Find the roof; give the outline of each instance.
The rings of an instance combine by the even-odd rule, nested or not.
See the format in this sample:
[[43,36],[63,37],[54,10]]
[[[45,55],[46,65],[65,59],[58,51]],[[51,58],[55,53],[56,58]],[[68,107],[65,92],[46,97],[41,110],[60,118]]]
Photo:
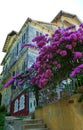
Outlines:
[[14,31],[11,31],[7,36],[5,42],[5,43],[2,50],[4,52],[6,52],[8,48],[8,46],[12,38],[18,34]]
[[77,15],[66,12],[62,10],[61,10],[51,22],[52,23],[54,23],[56,21],[62,16],[73,18],[75,18],[81,23],[82,22],[78,17]]
[[14,31],[13,31],[7,35],[12,36],[16,34],[18,34]]
[[42,21],[34,20],[36,22],[40,24],[45,25],[45,24],[51,26],[51,25],[56,26],[58,25],[54,23],[50,23]]
[[43,26],[52,31],[56,28],[57,28],[57,24],[53,23],[51,23],[40,21],[35,21],[34,19],[34,21]]
[[[46,27],[43,23],[47,24],[45,23],[47,22],[42,22],[35,20],[32,19],[28,17],[27,19],[20,30],[18,34],[19,36],[21,34],[23,29],[25,28],[28,23],[30,24],[34,24],[32,25],[42,28],[40,29],[45,29],[48,33],[52,33],[53,30],[50,29]],[[48,23],[51,24],[53,23]]]

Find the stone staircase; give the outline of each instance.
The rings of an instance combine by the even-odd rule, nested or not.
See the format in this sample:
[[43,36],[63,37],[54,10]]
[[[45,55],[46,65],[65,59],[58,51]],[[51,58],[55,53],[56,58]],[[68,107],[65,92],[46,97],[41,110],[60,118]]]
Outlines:
[[22,122],[23,130],[49,130],[49,127],[48,129],[46,124],[44,124],[43,120],[39,119],[26,119],[22,120]]

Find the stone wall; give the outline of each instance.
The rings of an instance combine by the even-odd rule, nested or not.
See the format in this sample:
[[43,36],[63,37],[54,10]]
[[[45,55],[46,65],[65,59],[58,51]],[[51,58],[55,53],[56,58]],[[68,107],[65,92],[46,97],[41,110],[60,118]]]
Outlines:
[[5,117],[5,125],[4,130],[22,130],[23,126],[22,128],[22,123],[20,119],[19,118],[11,117]]
[[83,130],[83,103],[78,103],[78,101],[76,100],[78,100],[80,95],[75,95],[70,98],[68,96],[66,99],[62,99],[58,101],[55,103],[46,105],[42,108],[38,109],[36,109],[35,114],[36,118],[42,118],[47,125],[48,123],[48,127],[52,130]]

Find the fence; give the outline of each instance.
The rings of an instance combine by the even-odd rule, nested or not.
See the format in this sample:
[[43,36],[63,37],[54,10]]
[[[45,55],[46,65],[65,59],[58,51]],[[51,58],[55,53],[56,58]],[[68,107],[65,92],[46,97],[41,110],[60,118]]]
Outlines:
[[75,88],[76,87],[71,84],[68,85],[64,84],[60,83],[62,84],[55,86],[57,87],[50,86],[52,87],[47,87],[39,91],[39,103],[38,103],[40,106],[48,103],[52,103],[55,102],[60,99],[67,96],[71,96],[73,93]]

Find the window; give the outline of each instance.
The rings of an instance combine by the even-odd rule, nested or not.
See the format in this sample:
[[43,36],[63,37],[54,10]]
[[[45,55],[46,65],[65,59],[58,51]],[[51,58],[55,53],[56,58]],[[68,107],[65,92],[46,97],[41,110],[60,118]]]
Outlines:
[[25,107],[25,96],[23,94],[20,98],[19,105],[19,110],[23,110]]
[[42,35],[41,31],[40,34],[41,35]]
[[19,42],[17,45],[16,51],[16,55],[18,55],[18,54]]
[[32,108],[32,101],[30,104],[30,108]]
[[17,112],[18,110],[18,99],[16,99],[14,105],[14,112]]
[[36,106],[36,103],[34,99],[34,106]]
[[22,43],[25,43],[25,32],[22,37]]
[[22,71],[25,70],[26,64],[25,66],[25,61],[22,65]]
[[15,71],[13,71],[12,75],[15,76]]
[[42,33],[38,31],[36,31],[36,36],[42,35]]
[[40,33],[37,31],[36,32],[36,36],[39,36]]

